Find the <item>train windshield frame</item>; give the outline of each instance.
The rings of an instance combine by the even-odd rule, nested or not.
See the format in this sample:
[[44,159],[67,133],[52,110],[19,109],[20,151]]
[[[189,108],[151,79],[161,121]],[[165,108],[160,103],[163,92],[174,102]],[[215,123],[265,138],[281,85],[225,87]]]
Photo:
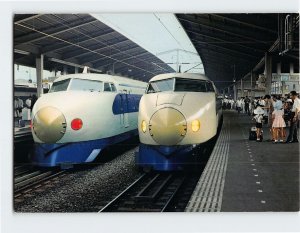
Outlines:
[[68,88],[69,84],[71,80],[70,78],[68,79],[66,79],[59,81],[53,83],[49,91],[49,93],[55,92],[66,91]]
[[170,78],[172,79],[167,79],[159,80],[151,82],[148,84],[147,93],[154,93],[161,92],[172,91],[174,90],[175,78]]
[[176,80],[174,90],[176,92],[215,92],[215,90],[211,82],[206,80],[188,79],[176,78]]
[[160,80],[154,81],[149,83],[148,86],[146,94],[169,91],[176,92],[215,92],[215,88],[213,86],[212,82],[208,81],[209,80],[188,79],[184,78],[174,77],[175,78]]
[[102,92],[103,90],[103,83],[102,81],[86,79],[73,78],[69,78],[60,81],[54,82],[49,92],[50,93],[51,92],[70,91],[68,90],[75,91],[79,91]]
[[101,92],[103,89],[103,85],[104,85],[102,81],[86,79],[72,78],[71,82],[69,86],[68,90],[75,91],[84,91],[97,92]]

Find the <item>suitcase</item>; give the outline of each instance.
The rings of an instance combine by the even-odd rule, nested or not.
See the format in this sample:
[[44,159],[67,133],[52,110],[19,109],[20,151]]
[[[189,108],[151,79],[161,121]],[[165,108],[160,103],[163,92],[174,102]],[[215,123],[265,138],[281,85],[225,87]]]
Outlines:
[[[249,140],[256,140],[257,138],[256,131],[256,127],[251,127],[249,131]],[[261,130],[260,141],[263,141],[263,130]]]
[[23,120],[19,120],[19,127],[25,127],[25,121]]
[[249,140],[256,140],[257,139],[256,132],[256,127],[251,127],[249,131]]

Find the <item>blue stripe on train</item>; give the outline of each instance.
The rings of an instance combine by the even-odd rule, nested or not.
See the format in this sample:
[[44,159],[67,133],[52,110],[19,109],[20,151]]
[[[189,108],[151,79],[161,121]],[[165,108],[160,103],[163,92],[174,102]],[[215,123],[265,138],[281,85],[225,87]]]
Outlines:
[[107,138],[95,140],[79,142],[61,144],[57,143],[53,144],[35,143],[34,148],[34,153],[32,157],[32,164],[44,167],[49,167],[58,166],[61,164],[79,164],[88,162],[92,162],[105,147],[121,142],[130,138],[138,134],[138,130],[133,130],[122,134]]
[[112,111],[114,115],[117,115],[127,113],[138,112],[139,110],[139,102],[142,96],[143,95],[133,94],[117,94],[115,97],[112,107]]

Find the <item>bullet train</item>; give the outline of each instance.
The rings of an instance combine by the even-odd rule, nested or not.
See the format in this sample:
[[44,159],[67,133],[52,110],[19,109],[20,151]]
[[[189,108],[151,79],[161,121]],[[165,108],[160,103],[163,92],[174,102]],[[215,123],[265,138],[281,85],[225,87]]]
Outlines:
[[93,162],[103,149],[110,145],[118,143],[138,134],[137,126],[139,102],[142,95],[145,91],[147,83],[126,78],[104,74],[95,74],[87,73],[85,74],[75,74],[62,76],[56,79],[48,93],[39,98],[33,107],[31,129],[34,141],[34,150],[31,156],[32,163],[39,166],[48,167],[59,166],[63,168],[68,168],[76,164]]
[[193,150],[202,146],[206,142],[215,137],[222,118],[222,103],[218,96],[217,90],[213,82],[209,80],[206,76],[200,74],[182,73],[171,73],[154,76],[149,82],[146,92],[140,100],[138,122],[138,126],[140,142],[139,151],[136,155],[136,164],[145,170],[169,171],[176,170],[184,170],[186,166],[195,161],[193,157]]

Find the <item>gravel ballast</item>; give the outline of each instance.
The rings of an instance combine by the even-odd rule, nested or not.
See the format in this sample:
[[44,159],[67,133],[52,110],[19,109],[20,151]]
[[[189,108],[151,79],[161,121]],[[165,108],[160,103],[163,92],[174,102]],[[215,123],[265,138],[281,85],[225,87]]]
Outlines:
[[33,197],[27,197],[22,203],[15,203],[14,208],[16,212],[97,212],[113,199],[122,191],[141,175],[135,166],[134,161],[134,153],[138,150],[138,146],[124,152],[122,146],[118,145],[113,150],[106,153],[110,157],[114,157],[105,162],[95,166],[86,166],[69,171],[66,175],[60,178],[58,183],[54,187],[48,188],[44,191],[40,193],[34,193]]

